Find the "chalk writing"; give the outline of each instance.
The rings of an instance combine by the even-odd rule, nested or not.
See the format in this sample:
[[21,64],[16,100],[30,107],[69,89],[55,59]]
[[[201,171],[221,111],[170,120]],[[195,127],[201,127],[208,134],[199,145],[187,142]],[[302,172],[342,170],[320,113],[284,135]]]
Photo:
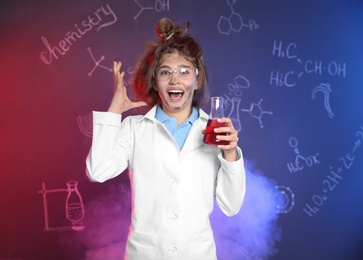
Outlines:
[[363,128],[361,125],[360,128],[356,133],[356,136],[359,138],[355,140],[352,150],[343,156],[338,158],[338,166],[336,167],[330,166],[329,172],[325,176],[322,182],[322,188],[319,193],[315,194],[311,197],[311,202],[305,204],[303,210],[308,216],[312,217],[317,214],[320,209],[328,198],[330,193],[340,184],[344,177],[343,174],[351,168],[355,161],[357,157],[356,157],[358,150],[361,146],[363,141]]
[[298,79],[302,77],[305,74],[310,74],[321,75],[325,73],[331,76],[341,77],[345,78],[347,72],[346,63],[339,63],[335,61],[326,62],[320,61],[314,61],[310,59],[304,61],[298,57],[297,53],[296,55],[297,44],[291,43],[284,45],[282,41],[278,41],[274,40],[272,51],[272,56],[276,56],[278,58],[283,58],[296,61],[296,63],[303,67],[298,70],[291,70],[287,72],[271,71],[270,76],[270,85],[290,87],[296,86]]
[[75,24],[73,29],[67,32],[65,36],[55,45],[51,45],[46,37],[41,36],[41,41],[45,46],[47,50],[40,53],[40,58],[45,64],[50,65],[53,61],[53,59],[58,59],[60,55],[64,56],[77,41],[81,39],[89,32],[94,29],[98,31],[115,23],[117,20],[116,14],[112,10],[108,4],[106,7],[102,7],[98,9],[91,15],[90,15],[85,19],[81,21],[80,25]]
[[228,84],[228,92],[224,94],[225,100],[225,107],[226,111],[230,106],[231,108],[228,117],[231,118],[233,124],[236,130],[239,131],[241,130],[241,124],[239,116],[240,111],[244,112],[248,112],[252,118],[256,118],[260,123],[260,128],[263,128],[262,119],[262,114],[268,114],[272,115],[272,111],[262,111],[261,105],[262,99],[257,103],[251,103],[250,108],[248,109],[239,109],[240,104],[242,99],[240,98],[243,94],[243,90],[250,88],[250,82],[245,76],[239,75],[234,78],[234,82]]
[[225,94],[225,108],[227,111],[227,108],[231,107],[228,116],[231,119],[235,129],[239,132],[241,129],[241,124],[239,116],[240,109],[239,108],[241,100],[240,96],[241,97],[243,93],[243,90],[249,88],[250,86],[250,82],[245,76],[239,75],[234,78],[234,79],[233,83],[229,83],[228,86],[228,90],[229,90],[227,94]]
[[154,7],[151,6],[145,7],[141,4],[140,4],[138,0],[134,0],[135,3],[140,7],[140,11],[135,15],[134,20],[135,20],[146,10],[154,10],[157,12],[165,11],[169,11],[170,7],[169,0],[156,0],[154,4]]
[[247,245],[246,244],[242,242],[245,235],[245,233],[243,232],[239,232],[237,237],[235,241],[237,247],[235,251],[239,250],[243,255],[243,257],[237,256],[236,258],[236,252],[232,254],[227,258],[225,259],[256,259],[256,255],[258,255],[259,247],[258,248],[259,243],[259,239],[257,234],[253,234],[251,238],[251,242]]
[[274,113],[270,111],[266,111],[262,110],[261,104],[263,100],[262,97],[258,103],[251,103],[249,109],[241,109],[241,111],[246,112],[248,112],[252,118],[254,118],[258,120],[260,124],[260,128],[262,128],[264,127],[262,123],[262,118],[263,114],[267,114],[271,115]]
[[292,136],[289,140],[289,146],[293,148],[296,155],[295,160],[294,162],[287,163],[288,171],[289,169],[290,173],[297,172],[303,170],[304,166],[306,166],[310,167],[314,165],[320,164],[320,162],[317,157],[318,157],[319,153],[317,153],[314,155],[310,155],[306,157],[302,156],[299,151],[298,148],[298,142],[296,138]]
[[81,132],[83,134],[88,137],[92,137],[93,129],[93,123],[92,114],[90,113],[82,116],[78,116],[77,118],[77,122],[79,129]]
[[274,195],[274,197],[273,201],[275,204],[275,208],[276,212],[281,213],[286,213],[290,212],[293,208],[295,204],[295,195],[289,187],[278,185],[280,186],[275,186],[275,187],[277,191]]
[[259,29],[259,25],[253,20],[249,20],[247,24],[243,21],[242,17],[239,13],[235,12],[233,6],[236,2],[236,0],[232,0],[232,1],[227,0],[227,3],[230,7],[231,13],[229,17],[221,16],[218,22],[217,27],[220,33],[222,34],[229,35],[232,31],[238,33],[243,29],[241,28],[246,27],[250,29],[251,31]]
[[97,67],[98,67],[108,70],[110,72],[114,71],[110,68],[104,66],[100,64],[101,62],[102,61],[103,61],[105,57],[103,56],[98,60],[96,60],[92,52],[90,47],[88,47],[87,50],[89,53],[94,62],[94,66],[92,70],[88,73],[88,76],[92,76],[93,73]]
[[234,82],[229,84],[228,85],[229,93],[234,95],[238,97],[241,97],[243,93],[242,89],[246,89],[250,87],[250,83],[248,79],[245,76],[239,75],[234,78]]
[[[71,230],[80,231],[85,228],[82,221],[85,214],[83,201],[80,193],[78,189],[78,182],[74,181],[69,181],[66,183],[67,187],[66,189],[53,189],[47,190],[43,181],[42,186],[42,190],[37,192],[43,195],[43,199],[44,215],[45,226],[44,231],[64,231]],[[60,201],[62,203],[60,208],[64,207],[64,216],[66,220],[70,223],[70,225],[64,224],[64,219],[59,221],[58,225],[51,225],[50,222],[51,221],[50,214],[50,206]],[[54,196],[52,201],[49,198],[50,194],[58,195],[58,201]],[[55,219],[60,216],[53,215],[53,218]],[[49,203],[49,199],[52,202],[53,203]],[[60,210],[56,210],[57,213]]]
[[230,112],[227,117],[231,119],[233,125],[237,132],[238,130],[238,133],[241,129],[241,124],[239,116],[239,108],[241,100],[241,99],[237,97],[233,97],[232,100],[232,106]]
[[243,75],[239,75],[234,78],[234,79],[233,83],[229,83],[228,86],[228,91],[225,95],[224,93],[225,99],[225,110],[228,110],[230,106],[230,111],[227,117],[231,119],[235,129],[239,132],[241,129],[241,124],[239,114],[240,110],[239,108],[241,100],[240,96],[241,97],[243,93],[243,90],[248,88],[250,87],[250,83],[248,79],[244,76]]
[[319,86],[315,87],[312,91],[312,99],[315,99],[315,94],[318,92],[322,92],[324,96],[324,105],[327,111],[330,118],[334,118],[334,114],[330,106],[330,100],[329,102],[330,93],[332,92],[331,87],[332,86],[328,83],[321,83]]

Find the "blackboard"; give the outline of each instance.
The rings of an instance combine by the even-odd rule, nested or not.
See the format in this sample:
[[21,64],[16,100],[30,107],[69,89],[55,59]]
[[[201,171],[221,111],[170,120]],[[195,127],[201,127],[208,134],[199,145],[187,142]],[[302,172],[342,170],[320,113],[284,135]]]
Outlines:
[[169,17],[182,24],[190,23],[190,33],[202,44],[209,75],[210,95],[225,97],[226,113],[239,131],[239,146],[243,149],[247,171],[247,198],[239,214],[231,218],[224,217],[216,207],[212,216],[219,259],[361,259],[363,255],[363,106],[363,50],[363,2],[358,0],[276,1],[249,0],[177,1],[173,0],[35,1],[8,0],[0,3],[0,26],[1,30],[0,89],[1,178],[0,259],[119,259],[123,252],[130,218],[130,190],[127,172],[103,184],[90,182],[85,173],[85,160],[91,144],[92,128],[91,111],[106,111],[113,93],[112,61],[121,59],[126,75],[127,86],[147,42],[155,39],[154,24],[162,17]]

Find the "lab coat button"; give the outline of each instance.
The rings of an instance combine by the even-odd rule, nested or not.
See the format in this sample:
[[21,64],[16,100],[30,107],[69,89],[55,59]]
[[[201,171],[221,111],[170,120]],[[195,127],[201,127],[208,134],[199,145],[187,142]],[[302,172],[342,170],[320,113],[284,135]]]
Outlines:
[[177,251],[177,247],[173,247],[171,248],[170,248],[167,250],[173,253],[175,253]]
[[178,215],[175,214],[169,218],[173,221],[177,221],[178,219]]
[[176,188],[178,183],[178,181],[177,180],[173,180],[172,182],[171,180],[171,184],[172,188]]

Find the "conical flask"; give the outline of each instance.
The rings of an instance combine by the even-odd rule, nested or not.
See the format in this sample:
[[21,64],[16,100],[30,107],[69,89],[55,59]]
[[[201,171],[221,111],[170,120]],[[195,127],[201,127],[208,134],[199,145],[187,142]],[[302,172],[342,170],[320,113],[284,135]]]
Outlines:
[[241,100],[241,99],[237,97],[233,97],[232,100],[232,107],[230,112],[228,116],[227,117],[231,119],[233,125],[237,132],[239,132],[241,129],[241,123],[239,117],[239,108]]
[[[222,141],[218,139],[217,140],[217,135],[215,131],[214,130],[215,128],[224,127],[226,123],[221,123],[217,120],[224,117],[224,101],[223,97],[212,97],[211,100],[211,107],[209,115],[209,117],[205,131],[203,141],[205,144],[212,145],[227,145],[230,143],[227,141]],[[225,133],[218,132],[218,135],[225,135]]]

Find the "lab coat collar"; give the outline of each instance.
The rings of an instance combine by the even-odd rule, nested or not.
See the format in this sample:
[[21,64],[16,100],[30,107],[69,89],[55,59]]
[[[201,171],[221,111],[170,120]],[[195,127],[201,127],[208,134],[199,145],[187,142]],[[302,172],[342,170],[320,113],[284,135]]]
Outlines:
[[[207,122],[208,118],[209,118],[208,114],[204,112],[200,107],[199,109],[199,117],[195,122],[192,127],[188,135],[184,145],[181,151],[182,154],[185,154],[199,147],[204,145],[203,141],[203,137],[201,133],[201,130],[205,129]],[[155,118],[156,108],[157,110],[157,105],[154,106],[154,107],[147,112],[144,116],[139,119],[139,121],[146,120],[150,120],[154,122],[155,123],[161,123]]]

